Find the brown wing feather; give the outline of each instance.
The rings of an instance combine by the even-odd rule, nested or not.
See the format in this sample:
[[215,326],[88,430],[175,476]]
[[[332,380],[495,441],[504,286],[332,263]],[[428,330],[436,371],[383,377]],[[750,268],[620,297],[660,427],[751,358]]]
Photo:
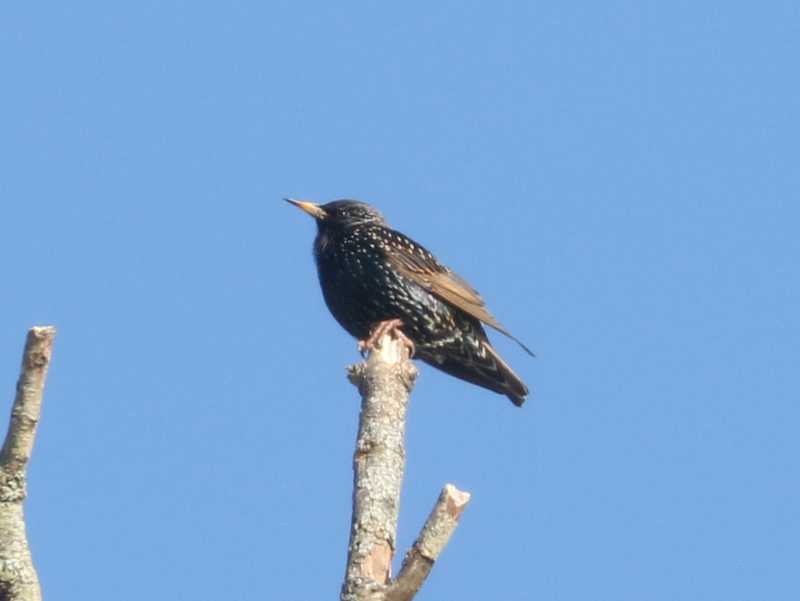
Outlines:
[[402,234],[393,231],[391,236],[393,252],[388,253],[388,259],[400,273],[442,299],[514,340],[527,352],[533,356],[529,348],[510,333],[487,309],[484,301],[477,291],[456,273],[438,262],[431,253]]

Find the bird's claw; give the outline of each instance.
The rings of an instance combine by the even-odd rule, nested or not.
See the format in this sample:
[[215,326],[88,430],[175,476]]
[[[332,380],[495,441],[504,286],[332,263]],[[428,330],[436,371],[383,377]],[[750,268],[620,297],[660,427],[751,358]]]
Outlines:
[[405,335],[400,328],[404,325],[400,319],[395,318],[380,322],[376,325],[367,339],[358,341],[358,349],[362,357],[366,357],[368,351],[375,350],[378,342],[382,337],[388,334],[392,334],[408,348],[410,359],[415,355],[415,346],[412,340]]

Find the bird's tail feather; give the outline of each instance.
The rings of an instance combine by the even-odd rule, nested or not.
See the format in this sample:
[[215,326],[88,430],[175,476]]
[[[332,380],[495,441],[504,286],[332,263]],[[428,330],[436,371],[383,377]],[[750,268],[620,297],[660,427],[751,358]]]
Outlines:
[[482,340],[480,343],[483,353],[449,353],[442,357],[427,356],[424,352],[418,352],[418,356],[431,365],[445,372],[458,378],[506,396],[517,406],[521,406],[529,392],[528,388],[521,379],[499,355],[488,342]]
[[496,369],[496,373],[502,377],[502,389],[501,393],[505,394],[517,406],[521,406],[524,402],[526,397],[529,393],[529,389],[521,379],[503,359],[499,355],[490,344],[484,343],[484,347],[488,355],[492,357],[495,363]]

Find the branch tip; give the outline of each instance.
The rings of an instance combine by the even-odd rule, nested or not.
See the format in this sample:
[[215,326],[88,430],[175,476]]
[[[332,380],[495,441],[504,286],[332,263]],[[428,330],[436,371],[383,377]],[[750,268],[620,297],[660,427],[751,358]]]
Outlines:
[[442,490],[436,503],[414,544],[405,557],[398,577],[387,592],[386,601],[410,601],[423,585],[439,556],[449,541],[458,524],[461,515],[471,497],[470,493],[457,489],[453,484],[446,484]]
[[34,326],[28,332],[24,349],[21,369],[17,384],[9,425],[0,456],[0,466],[8,475],[20,472],[23,476],[32,451],[37,426],[40,417],[42,397],[50,361],[56,329],[52,326]]

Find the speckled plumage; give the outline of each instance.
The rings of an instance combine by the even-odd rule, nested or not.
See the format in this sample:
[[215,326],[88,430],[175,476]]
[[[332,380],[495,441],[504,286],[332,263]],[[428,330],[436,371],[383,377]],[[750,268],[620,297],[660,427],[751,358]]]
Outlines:
[[426,248],[388,226],[380,212],[363,202],[341,200],[322,205],[286,199],[315,217],[318,227],[314,250],[322,292],[330,311],[343,328],[360,341],[368,338],[373,328],[382,321],[398,318],[403,322],[401,330],[415,345],[416,357],[451,375],[507,396],[517,405],[522,405],[528,392],[526,385],[499,356],[488,341],[482,322],[513,338],[488,311],[478,293],[456,274],[439,263]]

